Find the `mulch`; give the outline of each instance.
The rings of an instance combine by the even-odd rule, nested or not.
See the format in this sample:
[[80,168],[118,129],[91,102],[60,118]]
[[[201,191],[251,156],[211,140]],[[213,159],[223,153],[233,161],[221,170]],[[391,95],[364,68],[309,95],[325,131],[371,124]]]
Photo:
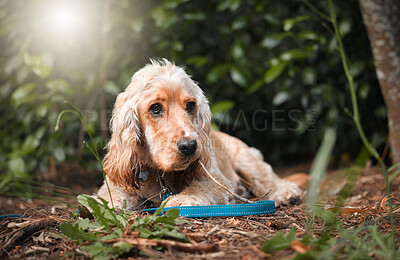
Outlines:
[[[126,237],[142,251],[149,255],[164,259],[220,259],[224,258],[235,259],[268,259],[272,257],[260,250],[264,241],[282,232],[287,234],[291,228],[296,228],[296,235],[301,238],[306,232],[306,223],[305,204],[289,206],[280,206],[275,214],[255,216],[198,218],[185,219],[190,223],[182,225],[180,229],[193,244],[187,246],[173,241],[163,240],[156,242],[144,239],[139,241],[137,236]],[[63,199],[75,205],[69,208],[64,205],[55,205],[39,199],[25,200],[3,195],[0,199],[0,215],[9,214],[22,214],[25,218],[15,218],[0,222],[0,258],[11,259],[41,259],[65,257],[71,252],[76,252],[76,245],[70,241],[64,240],[59,237],[60,232],[58,228],[59,224],[66,221],[73,221],[71,217],[77,209],[76,201],[72,199]],[[343,207],[335,208],[335,197],[345,183],[344,179],[345,173],[341,171],[330,171],[322,186],[320,202],[323,207],[340,211],[339,218],[345,227],[352,228],[364,225],[377,225],[382,232],[390,232],[387,200],[382,173],[378,167],[365,167],[350,196]],[[395,227],[398,237],[400,233],[400,178],[393,180],[391,188],[395,207],[396,220]],[[288,248],[273,256],[277,259],[293,256],[296,251],[292,248]],[[324,223],[320,219],[313,224],[316,231],[324,229]],[[94,187],[79,187],[78,191],[88,190],[93,193]],[[161,246],[165,249],[157,250],[153,249]],[[137,253],[133,257],[141,257]],[[82,260],[88,257],[81,256]]]

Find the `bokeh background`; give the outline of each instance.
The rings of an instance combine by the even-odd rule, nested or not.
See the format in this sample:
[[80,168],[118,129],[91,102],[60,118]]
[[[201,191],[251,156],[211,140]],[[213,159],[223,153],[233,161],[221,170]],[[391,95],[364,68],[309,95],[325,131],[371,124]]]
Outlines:
[[[332,167],[340,167],[366,155],[348,111],[351,105],[346,81],[330,26],[308,9],[302,1],[288,0],[226,0],[216,1],[190,0],[145,1],[139,0],[87,0],[83,1],[31,0],[0,0],[0,193],[11,192],[29,196],[30,190],[21,180],[37,179],[65,164],[78,164],[82,169],[95,170],[101,176],[99,165],[84,143],[88,138],[76,114],[65,114],[62,118],[59,131],[54,130],[61,110],[72,109],[70,102],[80,109],[87,117],[87,128],[93,135],[102,155],[109,136],[108,124],[116,95],[127,86],[133,73],[149,62],[149,58],[166,58],[183,67],[203,89],[209,99],[214,117],[213,126],[229,133],[260,149],[268,162],[277,168],[311,161],[327,127],[336,127],[338,137],[332,162]],[[355,79],[362,123],[368,137],[381,153],[388,137],[386,110],[374,70],[369,41],[362,20],[357,1],[337,0],[335,6],[339,16],[339,24],[348,57],[351,62],[350,70]],[[328,13],[326,3],[319,1],[310,1],[319,9]]]

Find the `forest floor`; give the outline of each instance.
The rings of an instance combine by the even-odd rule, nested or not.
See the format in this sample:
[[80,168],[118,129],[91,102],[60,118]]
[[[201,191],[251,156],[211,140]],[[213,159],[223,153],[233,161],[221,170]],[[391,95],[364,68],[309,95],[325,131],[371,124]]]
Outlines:
[[[208,259],[212,258],[221,259],[268,259],[272,257],[278,259],[293,257],[297,249],[290,246],[272,256],[260,250],[264,241],[282,232],[287,234],[291,228],[296,228],[296,237],[303,237],[306,232],[306,217],[304,204],[290,206],[280,206],[274,214],[255,216],[198,218],[185,219],[189,222],[179,227],[184,234],[186,238],[196,245],[202,245],[208,253],[192,247],[190,252],[185,252],[181,249],[172,245],[158,250],[150,247],[142,246],[127,258],[148,258],[142,253],[156,258],[167,259]],[[42,259],[64,257],[73,253],[74,258],[88,259],[84,256],[79,256],[75,243],[59,238],[54,234],[60,234],[58,227],[60,223],[72,220],[72,216],[77,209],[76,199],[61,197],[59,202],[36,199],[25,200],[3,195],[0,199],[0,215],[11,214],[22,214],[25,218],[2,219],[0,223],[0,258],[17,259]],[[390,232],[387,214],[388,210],[382,173],[378,167],[366,167],[357,181],[352,193],[340,210],[338,217],[345,227],[352,228],[368,224],[377,225],[382,232]],[[94,173],[85,171],[75,164],[61,167],[51,174],[52,183],[62,186],[67,186],[78,193],[93,194],[101,183],[101,178]],[[330,171],[321,188],[320,204],[326,208],[332,208],[335,204],[335,197],[345,184],[346,174],[343,170]],[[398,236],[400,233],[400,215],[399,211],[400,201],[400,177],[392,182],[393,201],[397,208],[395,228]],[[285,169],[276,171],[282,176],[299,171],[308,172],[307,166],[303,165],[298,167]],[[324,227],[323,221],[316,221],[314,232],[321,231]],[[67,206],[60,201],[72,203]]]

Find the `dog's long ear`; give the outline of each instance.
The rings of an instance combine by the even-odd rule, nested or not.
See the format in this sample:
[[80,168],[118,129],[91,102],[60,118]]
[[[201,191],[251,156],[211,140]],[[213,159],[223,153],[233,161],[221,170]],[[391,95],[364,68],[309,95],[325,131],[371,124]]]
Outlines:
[[210,167],[211,159],[211,155],[212,145],[209,136],[211,128],[211,122],[212,116],[208,101],[201,89],[197,86],[200,92],[197,95],[196,93],[198,106],[196,120],[199,136],[199,138],[202,143],[203,147],[203,151],[202,155],[200,159],[206,166],[208,168]]
[[110,124],[112,135],[111,139],[108,145],[108,151],[103,162],[103,168],[107,175],[109,181],[118,186],[127,188],[129,190],[140,187],[137,177],[137,172],[139,169],[137,153],[138,146],[137,145],[140,141],[140,127],[137,109],[135,103],[137,102],[132,97],[131,93],[127,90],[126,91],[118,95],[114,108],[112,118]]

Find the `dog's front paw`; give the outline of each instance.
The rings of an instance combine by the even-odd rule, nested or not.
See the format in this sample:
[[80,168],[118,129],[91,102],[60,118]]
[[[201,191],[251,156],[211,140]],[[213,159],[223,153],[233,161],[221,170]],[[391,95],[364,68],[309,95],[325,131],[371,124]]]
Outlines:
[[192,206],[209,205],[210,203],[199,197],[200,196],[192,195],[187,196],[185,195],[179,195],[179,194],[171,197],[167,203],[165,207],[169,207],[186,206]]
[[275,201],[275,205],[278,206],[282,204],[287,205],[292,204],[292,205],[296,203],[304,193],[299,187],[296,183],[284,180],[281,180],[279,184],[277,185],[276,186],[276,190],[271,193],[268,197],[270,199]]

